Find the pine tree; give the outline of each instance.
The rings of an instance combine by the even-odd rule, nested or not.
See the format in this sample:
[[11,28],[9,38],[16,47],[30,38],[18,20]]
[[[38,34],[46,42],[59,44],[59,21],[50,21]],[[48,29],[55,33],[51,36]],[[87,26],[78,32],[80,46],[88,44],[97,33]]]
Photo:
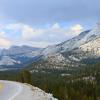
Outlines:
[[18,80],[23,83],[27,83],[31,84],[32,83],[31,78],[31,73],[27,70],[22,70],[19,75],[19,79]]

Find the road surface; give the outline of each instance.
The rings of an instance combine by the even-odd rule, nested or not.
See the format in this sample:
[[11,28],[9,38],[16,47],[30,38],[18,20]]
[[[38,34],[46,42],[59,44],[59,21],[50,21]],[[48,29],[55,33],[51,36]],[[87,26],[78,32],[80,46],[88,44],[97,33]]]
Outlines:
[[0,100],[13,100],[19,93],[20,95],[20,91],[21,92],[23,87],[20,85],[10,81],[6,81],[0,80]]
[[0,80],[0,100],[58,100],[54,98],[53,97],[51,94],[46,93],[40,89],[36,87],[34,87],[28,84],[23,84],[21,83],[8,81]]

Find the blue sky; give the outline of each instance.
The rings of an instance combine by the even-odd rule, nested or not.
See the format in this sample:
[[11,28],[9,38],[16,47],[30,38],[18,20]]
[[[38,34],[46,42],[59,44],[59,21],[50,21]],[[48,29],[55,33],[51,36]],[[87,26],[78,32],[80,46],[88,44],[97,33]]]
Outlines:
[[82,31],[92,28],[95,23],[100,22],[100,8],[99,3],[100,5],[100,0],[0,0],[0,47],[3,48],[7,48],[11,46],[12,45],[28,45],[36,47],[47,47],[45,46],[56,44],[66,40],[73,37],[77,35]]

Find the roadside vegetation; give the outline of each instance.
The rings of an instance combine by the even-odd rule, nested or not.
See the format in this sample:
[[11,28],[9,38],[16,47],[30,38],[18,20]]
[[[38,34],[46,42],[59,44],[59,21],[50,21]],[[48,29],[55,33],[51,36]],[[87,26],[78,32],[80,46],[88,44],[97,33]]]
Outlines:
[[[16,81],[24,83],[28,83],[40,88],[49,93],[51,93],[57,98],[60,100],[100,100],[100,63],[97,63],[97,64],[90,66],[90,65],[85,67],[82,69],[75,71],[70,72],[63,70],[40,70],[37,72],[30,72],[27,70],[8,71],[4,72],[0,72],[0,79],[5,80],[9,80]],[[65,74],[66,73],[68,74]]]

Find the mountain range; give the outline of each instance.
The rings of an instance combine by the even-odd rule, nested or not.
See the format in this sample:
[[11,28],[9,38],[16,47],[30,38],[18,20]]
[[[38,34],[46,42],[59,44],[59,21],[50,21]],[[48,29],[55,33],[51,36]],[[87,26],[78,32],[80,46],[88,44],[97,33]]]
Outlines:
[[41,48],[36,48],[23,45],[24,46],[13,46],[8,49],[1,49],[0,52],[0,69],[4,68],[2,69],[6,68],[9,69],[7,68],[11,69],[16,68],[21,68],[25,66],[35,60],[35,62],[37,58],[36,57],[36,56],[40,49],[41,51]]
[[66,68],[64,69],[71,67],[69,68],[74,68],[86,65],[87,64],[92,64],[98,61],[99,61],[100,57],[100,24],[96,24],[91,30],[87,30],[83,32],[82,32],[77,36],[73,38],[56,45],[49,46],[45,48],[37,48],[26,46],[13,46],[8,49],[4,49],[0,50],[0,68],[22,68],[24,66],[28,66],[26,65],[30,64],[33,66],[30,68],[54,68],[61,69]]
[[99,61],[100,59],[100,24],[96,24],[91,30],[87,30],[83,32],[82,32],[77,36],[73,38],[56,45],[51,46],[47,46],[49,47],[43,49],[41,53],[42,55],[41,60],[40,60],[37,62],[33,63],[33,67],[31,68],[52,68],[61,69],[65,69],[80,68],[80,66],[84,66],[88,64],[93,64]]

